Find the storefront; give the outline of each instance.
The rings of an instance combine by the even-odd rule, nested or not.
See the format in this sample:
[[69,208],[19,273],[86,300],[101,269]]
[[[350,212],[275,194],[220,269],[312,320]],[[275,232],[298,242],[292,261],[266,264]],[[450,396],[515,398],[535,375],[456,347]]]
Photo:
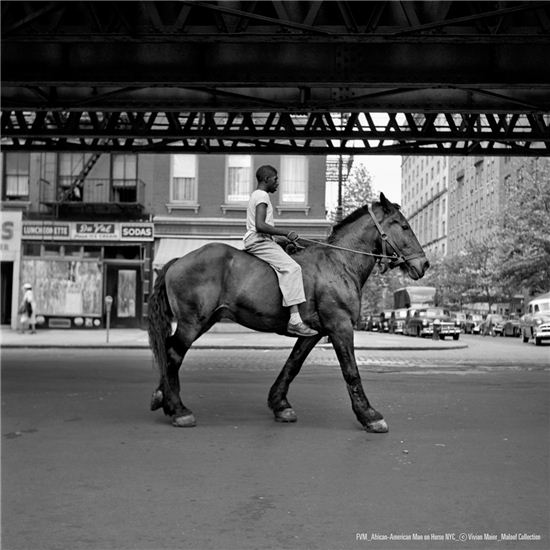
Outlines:
[[143,326],[150,289],[154,232],[153,223],[129,222],[70,222],[24,221],[22,228],[22,244],[21,281],[32,283],[37,307],[38,328],[74,328],[91,329],[105,327],[107,313],[105,302],[107,295],[113,299],[110,314],[110,327],[117,328]]
[[21,250],[21,237],[22,215],[21,211],[1,211],[1,243],[0,247],[1,273],[0,279],[1,285],[1,296],[0,300],[1,310],[1,324],[9,324],[14,330],[17,326],[17,311],[18,307],[20,283],[19,278]]

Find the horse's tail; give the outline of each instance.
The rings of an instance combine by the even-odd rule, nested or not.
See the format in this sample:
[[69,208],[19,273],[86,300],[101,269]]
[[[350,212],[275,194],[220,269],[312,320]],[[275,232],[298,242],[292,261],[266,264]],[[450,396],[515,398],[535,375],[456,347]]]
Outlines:
[[153,292],[149,299],[148,306],[148,333],[150,346],[160,371],[161,376],[161,380],[164,380],[168,368],[166,349],[166,342],[172,332],[172,328],[171,323],[173,315],[168,299],[166,288],[166,274],[169,268],[177,259],[173,259],[166,264],[158,274],[154,286]]

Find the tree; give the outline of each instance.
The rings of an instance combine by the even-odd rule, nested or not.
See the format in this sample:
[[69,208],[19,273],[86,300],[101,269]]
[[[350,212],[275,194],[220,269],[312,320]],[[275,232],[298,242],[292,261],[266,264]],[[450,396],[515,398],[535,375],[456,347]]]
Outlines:
[[344,182],[342,191],[343,215],[346,216],[354,211],[358,208],[372,201],[374,198],[372,186],[372,177],[365,166],[361,163],[354,166],[345,182]]
[[521,289],[526,288],[532,294],[548,291],[550,287],[550,159],[535,158],[528,161],[522,160],[522,164],[517,168],[515,180],[510,180],[507,191],[508,197],[500,219],[497,235],[499,267],[500,276],[509,288]]

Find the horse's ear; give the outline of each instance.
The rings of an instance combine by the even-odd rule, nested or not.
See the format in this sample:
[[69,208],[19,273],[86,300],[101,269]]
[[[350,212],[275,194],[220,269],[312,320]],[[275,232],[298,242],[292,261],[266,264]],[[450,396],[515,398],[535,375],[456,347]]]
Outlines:
[[392,204],[385,196],[381,191],[380,196],[380,203],[384,211],[388,213],[391,212],[392,208]]

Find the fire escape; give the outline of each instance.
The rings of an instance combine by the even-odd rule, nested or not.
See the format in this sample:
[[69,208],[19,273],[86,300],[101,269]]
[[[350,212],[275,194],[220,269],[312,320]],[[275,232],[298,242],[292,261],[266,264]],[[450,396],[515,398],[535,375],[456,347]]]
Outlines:
[[58,175],[54,178],[41,178],[39,182],[39,192],[40,202],[54,219],[80,219],[84,217],[98,219],[140,219],[144,213],[144,202],[145,184],[142,180],[135,178],[88,178],[90,173],[99,160],[103,153],[93,153],[84,160],[82,168],[77,175],[66,176]]

